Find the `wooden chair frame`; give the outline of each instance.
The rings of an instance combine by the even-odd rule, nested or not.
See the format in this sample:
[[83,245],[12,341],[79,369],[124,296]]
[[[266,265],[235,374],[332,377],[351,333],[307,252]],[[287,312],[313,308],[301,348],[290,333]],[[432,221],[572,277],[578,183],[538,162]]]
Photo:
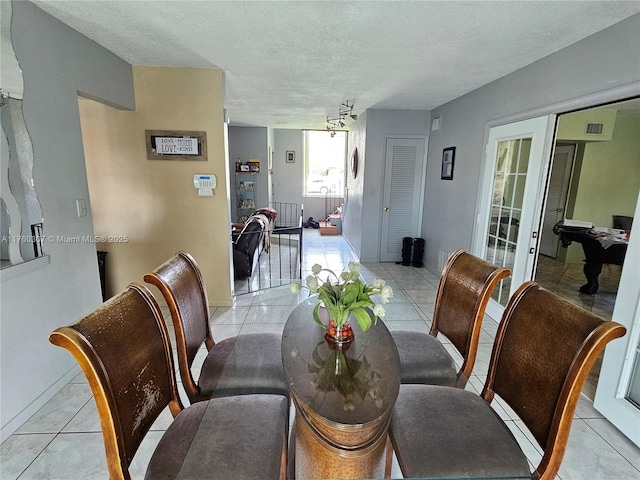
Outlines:
[[[180,478],[184,476],[199,478],[215,474],[215,478],[286,478],[289,405],[284,395],[252,395],[218,398],[184,408],[180,400],[167,327],[155,298],[143,285],[131,284],[125,290],[71,325],[59,328],[50,334],[50,342],[69,351],[81,367],[91,387],[101,422],[109,476],[115,480],[132,478],[129,469],[137,450],[157,419],[168,406],[175,419],[157,445],[147,469],[146,477]],[[272,434],[260,436],[260,425]],[[263,459],[267,465],[264,471],[259,464]],[[237,454],[233,459],[227,457]]]
[[[539,476],[540,480],[554,480],[559,469],[566,449],[573,417],[583,385],[596,360],[608,342],[625,335],[627,328],[615,322],[602,321],[584,340],[574,356],[558,396],[555,405],[551,422],[547,428],[541,428],[539,432],[532,432],[545,453],[533,474]],[[512,399],[504,394],[504,387],[496,384],[497,375],[501,353],[504,347],[505,335],[515,311],[525,296],[537,290],[542,300],[552,298],[553,294],[543,289],[535,281],[529,281],[520,286],[513,295],[503,315],[503,319],[497,332],[486,382],[480,396],[490,404],[496,393],[522,418],[521,413]],[[601,320],[585,311],[583,316]],[[525,425],[531,430],[531,422],[524,421]],[[533,418],[534,424],[539,419]],[[562,302],[566,301],[554,296]]]
[[[478,352],[478,345],[482,328],[482,321],[491,295],[500,281],[510,276],[512,271],[507,268],[492,265],[485,261],[472,255],[462,247],[452,253],[444,267],[440,276],[431,326],[429,334],[436,337],[441,333],[448,338],[461,355],[463,360],[457,375],[457,388],[464,388],[471,376]],[[452,318],[447,316],[448,305],[445,296],[449,294],[449,289],[455,287],[452,277],[452,272],[457,263],[466,259],[478,264],[474,267],[486,276],[473,308],[473,316],[471,320],[462,317]]]
[[[59,328],[50,334],[49,340],[52,344],[66,349],[72,354],[87,378],[95,400],[101,425],[106,453],[108,471],[111,479],[130,479],[129,466],[146,432],[135,433],[125,432],[116,402],[117,392],[111,389],[111,381],[96,350],[87,341],[83,335],[71,325]],[[147,288],[132,282],[123,293],[113,298],[109,302],[117,301],[125,296],[139,296],[147,305],[163,338],[166,367],[166,377],[163,382],[170,387],[170,394],[168,398],[164,396],[166,392],[157,394],[167,399],[171,414],[175,417],[184,409],[178,393],[167,329],[157,302]],[[164,407],[156,409],[155,420]]]
[[[448,287],[447,283],[450,279],[450,274],[456,263],[466,256],[475,258],[464,249],[458,249],[452,253],[443,270],[439,281],[433,319],[429,334],[436,337],[440,332],[449,339],[462,356],[463,362],[457,374],[457,388],[464,388],[472,373],[476,358],[482,326],[482,321],[485,314],[487,304],[495,288],[500,281],[510,276],[511,272],[508,268],[495,266],[485,282],[475,304],[473,317],[468,324],[468,329],[463,336],[457,335],[447,322],[444,311],[445,307],[443,299]],[[485,264],[485,260],[477,259]],[[460,319],[453,319],[457,323]]]
[[[486,382],[480,396],[489,406],[496,394],[511,408],[531,433],[543,450],[542,458],[531,475],[542,480],[554,480],[566,450],[571,425],[582,387],[595,361],[610,341],[625,335],[625,327],[615,322],[605,321],[539,286],[536,282],[530,281],[520,286],[509,300],[496,334]],[[400,459],[403,455],[414,464],[408,475],[415,475],[419,464],[419,445],[435,437],[426,420],[420,424],[419,428],[428,433],[424,438],[415,438],[412,446],[405,438],[400,448],[407,448],[406,453],[398,450],[392,422],[387,453],[387,475],[390,469],[391,449],[395,449]],[[444,401],[460,401],[463,406],[469,393],[451,389],[449,396],[444,394],[445,387],[424,385],[422,395],[428,398],[437,391]],[[456,454],[465,451],[471,461],[473,445],[463,439],[442,438],[444,445],[453,442],[457,444]],[[448,412],[459,430],[464,421],[456,418],[454,412]],[[401,411],[395,411],[405,423],[413,421],[411,417],[403,416]],[[487,432],[500,430],[496,424],[486,424]],[[413,401],[419,401],[420,397],[414,389]],[[488,416],[503,423],[496,415]],[[441,458],[446,452],[435,452]],[[440,464],[438,475],[444,475]],[[482,427],[476,426],[477,431],[482,431]],[[452,469],[455,461],[452,457]]]
[[[169,308],[175,332],[177,352],[177,357],[183,386],[191,403],[209,399],[210,396],[202,394],[201,390],[193,376],[191,368],[198,350],[204,341],[208,352],[216,344],[212,335],[209,323],[209,302],[202,274],[194,258],[187,252],[179,251],[176,255],[152,272],[145,274],[143,278],[145,282],[152,284],[160,290]],[[201,331],[197,338],[187,338],[184,325],[183,315],[170,287],[158,272],[167,267],[172,261],[179,261],[184,262],[186,267],[190,269],[197,279],[198,293],[203,301],[201,306],[204,317],[200,326]]]

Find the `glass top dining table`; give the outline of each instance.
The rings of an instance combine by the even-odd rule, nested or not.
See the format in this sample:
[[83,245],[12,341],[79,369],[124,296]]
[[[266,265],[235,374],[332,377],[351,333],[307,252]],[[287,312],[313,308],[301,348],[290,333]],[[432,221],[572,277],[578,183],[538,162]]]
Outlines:
[[[347,349],[333,349],[324,337],[325,330],[314,322],[312,312],[316,302],[307,299],[294,309],[286,322],[282,337],[282,356],[285,375],[290,387],[291,397],[296,409],[296,416],[294,433],[296,478],[382,478],[384,474],[387,430],[400,385],[400,361],[395,343],[384,323],[379,321],[364,333],[357,324],[351,324],[356,337]],[[325,324],[329,323],[328,311],[320,307],[319,315]]]
[[[282,352],[284,369],[291,390],[299,401],[330,421],[347,425],[367,424],[387,414],[392,408],[398,394],[400,383],[400,363],[395,343],[386,326],[380,320],[364,333],[356,324],[352,326],[355,333],[355,339],[347,350],[333,350],[324,338],[325,330],[314,322],[312,312],[315,302],[305,301],[296,307],[289,317],[284,329],[282,339]],[[328,324],[329,319],[326,309],[320,308],[319,316]]]
[[[387,442],[388,427],[400,386],[400,362],[395,342],[384,322],[379,321],[364,333],[357,324],[351,324],[356,337],[346,350],[334,350],[324,338],[325,330],[314,322],[312,311],[317,301],[311,298],[298,305],[289,316],[282,334],[282,353],[283,365],[296,412],[291,442],[296,442],[293,451],[296,478],[348,478],[371,479],[390,478],[391,464]],[[324,324],[328,324],[329,318],[327,310],[320,307],[319,314]]]

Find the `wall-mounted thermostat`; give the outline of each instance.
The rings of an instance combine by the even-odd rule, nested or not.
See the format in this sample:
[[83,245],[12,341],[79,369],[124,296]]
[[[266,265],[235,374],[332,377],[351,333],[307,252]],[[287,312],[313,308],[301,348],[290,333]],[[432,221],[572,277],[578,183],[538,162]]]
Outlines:
[[194,186],[198,191],[198,196],[213,196],[213,191],[216,187],[216,176],[212,174],[195,174],[193,180]]

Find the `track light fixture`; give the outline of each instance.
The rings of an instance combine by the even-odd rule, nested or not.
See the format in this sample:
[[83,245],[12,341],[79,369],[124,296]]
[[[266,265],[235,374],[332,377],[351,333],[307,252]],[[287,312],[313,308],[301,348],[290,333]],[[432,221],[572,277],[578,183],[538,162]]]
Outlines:
[[357,120],[358,116],[357,115],[353,113],[354,104],[353,103],[349,104],[348,100],[342,104],[342,105],[339,110],[339,116],[343,119],[347,117],[347,116],[354,120]]
[[344,128],[346,126],[345,119],[349,118],[356,121],[359,116],[353,113],[354,104],[352,103],[350,104],[348,100],[341,104],[338,112],[338,116],[335,118],[331,118],[327,117],[326,122],[326,130],[330,133],[332,137],[335,136],[335,131],[340,128]]

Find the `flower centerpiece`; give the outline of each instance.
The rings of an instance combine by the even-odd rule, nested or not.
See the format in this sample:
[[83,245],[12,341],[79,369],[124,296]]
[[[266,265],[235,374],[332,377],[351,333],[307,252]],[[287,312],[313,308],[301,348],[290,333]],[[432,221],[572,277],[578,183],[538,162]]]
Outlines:
[[[338,346],[344,342],[349,343],[353,338],[353,333],[348,321],[351,314],[363,331],[368,330],[380,317],[384,317],[386,312],[382,305],[387,303],[393,296],[392,288],[381,279],[376,279],[370,284],[365,284],[360,275],[361,267],[359,263],[351,261],[348,265],[348,270],[343,270],[340,275],[336,275],[333,271],[315,263],[312,268],[312,275],[306,276],[306,287],[312,295],[317,295],[319,301],[313,309],[313,318],[318,325],[328,330],[325,336],[329,341],[335,340]],[[327,309],[330,319],[329,324],[325,325],[320,319],[319,310],[321,306]],[[291,285],[292,293],[298,293],[302,288],[302,284],[296,282]],[[373,320],[366,309],[371,307],[373,315]],[[321,279],[322,271],[327,273],[325,280]],[[379,297],[380,302],[376,303],[372,297]]]

